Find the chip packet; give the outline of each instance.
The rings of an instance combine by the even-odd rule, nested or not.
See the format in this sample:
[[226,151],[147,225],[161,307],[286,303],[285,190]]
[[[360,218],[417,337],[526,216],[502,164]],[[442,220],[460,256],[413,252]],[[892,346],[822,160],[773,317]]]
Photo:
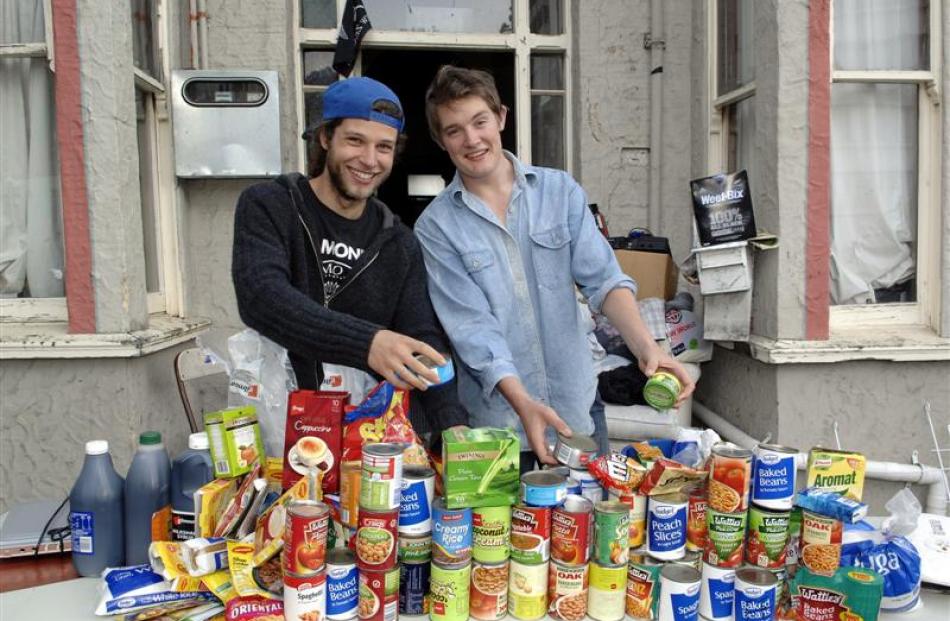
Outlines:
[[631,457],[613,451],[608,454],[599,456],[587,464],[587,469],[605,488],[622,493],[636,491],[640,485],[646,473],[646,468]]
[[363,402],[353,408],[348,408],[344,416],[344,427],[343,446],[341,462],[360,461],[362,454],[362,446],[371,443],[402,443],[407,445],[403,455],[405,465],[429,465],[428,457],[421,441],[413,429],[408,418],[410,394],[407,390],[397,389],[387,382],[381,382],[370,393]]
[[670,459],[660,458],[655,461],[640,485],[639,492],[649,496],[661,495],[685,491],[686,489],[700,485],[708,478],[707,471],[691,468]]

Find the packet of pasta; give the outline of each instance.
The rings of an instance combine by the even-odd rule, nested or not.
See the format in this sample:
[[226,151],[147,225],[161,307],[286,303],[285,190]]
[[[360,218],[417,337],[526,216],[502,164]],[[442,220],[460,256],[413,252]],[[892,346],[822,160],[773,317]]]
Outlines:
[[640,484],[639,492],[651,496],[680,492],[703,483],[708,476],[705,471],[694,469],[667,458],[658,458]]

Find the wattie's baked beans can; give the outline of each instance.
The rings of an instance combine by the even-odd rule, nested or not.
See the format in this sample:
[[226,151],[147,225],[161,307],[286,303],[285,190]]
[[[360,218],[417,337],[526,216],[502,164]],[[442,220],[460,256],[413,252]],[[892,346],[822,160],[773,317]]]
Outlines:
[[792,509],[796,486],[796,457],[798,453],[797,449],[773,444],[759,444],[756,448],[752,467],[751,502],[765,508],[775,510],[788,510]]
[[615,567],[602,565],[596,562],[591,562],[590,569],[587,615],[598,621],[618,621],[624,617],[626,607],[627,565],[623,565]]
[[[702,585],[700,593],[699,614],[702,618],[712,621],[732,621],[733,612],[735,569],[729,568],[717,567],[704,562],[701,573]],[[762,621],[771,621],[769,618]]]
[[548,599],[548,613],[550,617],[564,621],[579,621],[586,616],[589,584],[589,565],[567,565],[552,561],[549,566]]
[[660,572],[660,602],[658,614],[659,621],[693,621],[697,619],[701,585],[701,574],[695,568],[683,565],[673,564],[666,564]]
[[329,527],[329,507],[322,502],[306,500],[293,500],[287,506],[285,525],[283,536],[282,565],[284,573],[301,576],[314,575],[321,571],[325,562],[327,547],[327,539]]
[[473,516],[471,508],[447,509],[444,504],[444,500],[440,496],[433,503],[432,561],[443,565],[456,564],[465,564],[471,561],[472,557],[473,533]]
[[734,568],[741,565],[743,558],[743,552],[747,518],[747,512],[733,513],[724,513],[708,508],[706,513],[707,523],[707,538],[703,556],[704,562],[720,567],[729,567]]
[[551,509],[547,507],[537,507],[525,505],[519,505],[512,508],[511,519],[510,553],[511,559],[521,563],[534,564],[545,562],[549,560],[550,556],[551,527]]
[[509,561],[493,564],[473,562],[471,578],[470,599],[470,616],[481,621],[497,621],[507,616],[508,604]]
[[395,621],[398,616],[399,568],[386,571],[360,570],[359,575],[359,590],[358,617],[364,621]]
[[790,511],[773,511],[761,508],[753,504],[749,509],[745,551],[745,559],[749,564],[772,569],[784,568],[786,559],[786,550],[789,534]]
[[484,563],[499,563],[508,559],[510,554],[511,506],[478,507],[472,509],[472,559]]
[[398,509],[383,512],[361,509],[359,516],[359,525],[356,536],[356,549],[357,563],[360,570],[368,569],[373,570],[387,570],[396,566],[397,558]]
[[711,452],[710,475],[708,482],[708,508],[712,509],[721,513],[731,513],[742,512],[748,509],[752,454],[750,450],[742,448],[730,443],[721,442],[714,445]]
[[399,614],[414,615],[420,615],[429,613],[429,600],[428,596],[430,588],[431,568],[429,561],[415,563],[401,562],[399,567],[400,571],[399,590]]
[[628,577],[626,591],[626,614],[632,618],[647,621],[652,621],[656,619],[659,600],[659,575],[664,563],[646,555],[637,555],[637,559],[632,559],[628,565],[627,572]]
[[326,566],[326,583],[327,587],[326,604],[326,618],[331,621],[347,621],[357,616],[359,581],[354,552],[348,548],[335,548],[328,551]]
[[735,578],[734,621],[760,621],[774,619],[777,612],[777,579],[768,569],[744,567],[736,571]]
[[707,535],[706,524],[707,496],[707,488],[705,485],[690,492],[688,496],[686,550],[703,551]]
[[431,566],[430,589],[430,618],[434,621],[465,621],[469,618],[470,604],[470,582],[472,573],[472,565],[468,564],[457,568],[445,568],[433,562]]
[[802,517],[800,560],[804,566],[814,573],[828,576],[833,575],[840,565],[841,547],[843,524],[838,520],[803,510]]
[[340,514],[342,524],[355,529],[358,523],[358,517],[361,481],[361,461],[350,461],[341,463],[340,469],[341,473],[340,480]]
[[399,513],[399,534],[412,536],[432,532],[432,517],[431,506],[434,494],[435,471],[431,468],[411,465],[404,467],[401,490]]
[[509,567],[508,611],[513,617],[522,621],[533,621],[544,616],[547,610],[548,563],[529,565],[511,561]]
[[653,496],[648,499],[647,518],[647,552],[655,558],[662,560],[675,560],[683,557],[685,553],[687,513],[687,497],[681,493]]
[[326,573],[322,570],[312,575],[302,576],[285,573],[283,578],[284,614],[287,619],[315,621],[322,621],[326,615]]
[[625,566],[628,560],[628,550],[630,510],[628,506],[616,501],[601,501],[594,504],[594,543],[592,560],[603,566]]
[[424,562],[429,562],[432,557],[432,533],[426,533],[416,536],[411,536],[399,535],[397,545],[398,549],[397,558],[399,562],[411,563]]
[[399,510],[401,498],[403,469],[403,445],[394,443],[372,443],[362,447],[361,477],[359,502],[360,510],[385,511]]
[[551,530],[551,559],[566,564],[587,564],[590,559],[590,551],[593,526],[593,503],[585,497],[574,495],[568,495],[563,504],[552,511]]

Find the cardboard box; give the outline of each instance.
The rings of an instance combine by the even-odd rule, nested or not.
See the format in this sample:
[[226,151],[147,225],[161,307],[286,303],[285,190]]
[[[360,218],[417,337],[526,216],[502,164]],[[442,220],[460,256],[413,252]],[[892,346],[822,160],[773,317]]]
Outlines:
[[624,273],[632,277],[638,284],[637,300],[641,300],[653,297],[658,297],[666,300],[670,299],[676,294],[677,286],[678,270],[671,256],[664,253],[629,250],[615,250],[614,252],[620,266]]

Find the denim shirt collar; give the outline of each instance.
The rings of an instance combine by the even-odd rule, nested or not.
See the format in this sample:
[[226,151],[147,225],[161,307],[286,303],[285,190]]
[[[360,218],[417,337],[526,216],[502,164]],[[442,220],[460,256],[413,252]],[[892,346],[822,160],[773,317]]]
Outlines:
[[[515,177],[515,190],[523,191],[528,186],[529,182],[533,184],[537,182],[538,174],[532,167],[525,166],[509,150],[502,150],[503,154],[513,166]],[[453,178],[447,189],[454,200],[453,202],[459,206],[477,204],[473,199],[475,195],[466,189],[457,169]]]

